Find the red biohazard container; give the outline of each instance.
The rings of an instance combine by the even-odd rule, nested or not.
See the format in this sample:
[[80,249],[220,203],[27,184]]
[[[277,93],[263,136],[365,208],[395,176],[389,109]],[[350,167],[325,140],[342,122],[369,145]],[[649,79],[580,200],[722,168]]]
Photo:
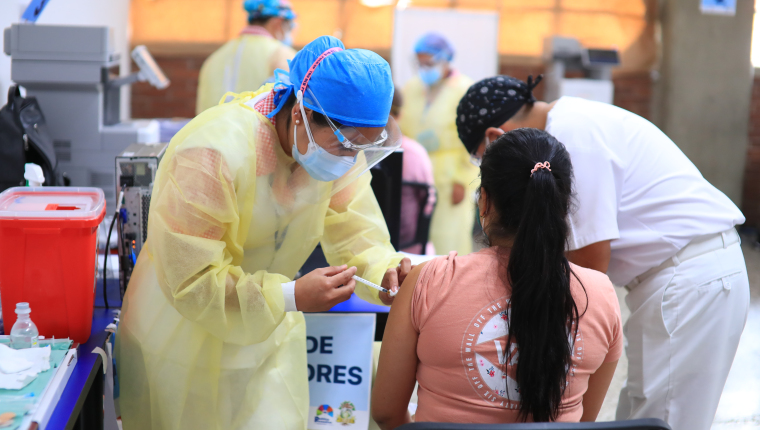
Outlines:
[[94,301],[98,227],[104,217],[106,208],[103,190],[95,188],[50,187],[15,187],[0,193],[0,295],[5,333],[9,334],[16,319],[15,308],[17,302],[28,302],[32,311],[31,316],[41,336],[71,339],[80,343],[86,342],[90,335]]

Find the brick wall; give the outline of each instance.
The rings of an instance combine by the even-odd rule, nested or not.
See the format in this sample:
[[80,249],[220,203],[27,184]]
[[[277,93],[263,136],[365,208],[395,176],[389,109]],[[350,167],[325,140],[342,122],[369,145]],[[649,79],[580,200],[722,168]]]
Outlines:
[[746,162],[742,204],[742,209],[747,220],[745,225],[753,227],[760,227],[760,76],[756,76],[754,79],[750,109],[749,132],[749,144]]
[[614,89],[614,103],[615,105],[641,116],[647,119],[651,119],[650,105],[652,96],[652,82],[650,72],[635,72],[613,77]]
[[165,118],[178,117],[191,118],[195,116],[196,96],[199,72],[205,57],[192,55],[186,56],[154,56],[156,61],[171,82],[170,86],[164,90],[159,90],[153,87],[146,82],[140,82],[132,85],[131,113],[133,118]]

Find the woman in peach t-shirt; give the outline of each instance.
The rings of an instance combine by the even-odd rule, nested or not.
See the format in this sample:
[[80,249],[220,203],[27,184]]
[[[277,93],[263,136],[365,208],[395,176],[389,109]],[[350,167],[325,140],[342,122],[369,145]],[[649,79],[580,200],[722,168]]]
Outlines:
[[595,421],[623,348],[620,312],[614,288],[605,274],[570,264],[563,253],[569,230],[566,219],[571,206],[572,168],[566,148],[546,132],[534,129],[518,129],[503,135],[489,146],[482,160],[479,213],[490,247],[466,256],[457,256],[455,252],[414,268],[404,282],[389,314],[372,399],[372,415],[382,429],[391,429],[411,421],[407,408],[416,380],[419,384],[416,421],[475,423],[501,423],[525,421]]

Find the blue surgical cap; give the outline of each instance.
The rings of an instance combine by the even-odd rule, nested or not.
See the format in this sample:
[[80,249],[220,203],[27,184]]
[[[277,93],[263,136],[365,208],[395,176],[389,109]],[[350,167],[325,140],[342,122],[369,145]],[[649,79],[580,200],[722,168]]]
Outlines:
[[449,41],[443,36],[437,33],[427,33],[420,38],[415,45],[414,50],[416,54],[428,54],[437,59],[445,59],[447,62],[452,60],[455,52],[453,47]]
[[[311,101],[308,92],[304,95],[304,106],[319,112],[323,111],[328,117],[345,125],[357,127],[384,127],[388,121],[394,90],[390,66],[382,57],[371,51],[360,49],[345,50],[343,43],[337,38],[330,36],[322,36],[307,44],[290,63],[289,79],[279,79],[275,85],[277,108],[269,115],[274,115],[282,106],[290,95],[299,90],[305,75],[318,57],[331,48],[338,48],[342,49],[325,57],[314,70],[307,87],[318,101],[319,106]],[[275,75],[283,75],[281,71]]]
[[274,17],[279,17],[290,20],[294,20],[296,16],[293,11],[289,0],[244,0],[243,5],[244,9],[249,13],[249,20],[258,19],[264,19]]

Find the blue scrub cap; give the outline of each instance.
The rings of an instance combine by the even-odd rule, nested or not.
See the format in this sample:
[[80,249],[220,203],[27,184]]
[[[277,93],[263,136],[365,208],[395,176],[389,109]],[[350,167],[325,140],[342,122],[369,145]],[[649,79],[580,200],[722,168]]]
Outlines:
[[290,1],[286,0],[244,0],[243,5],[244,9],[249,13],[249,20],[258,19],[262,19],[274,17],[280,17],[289,20],[293,20],[296,16],[291,7]]
[[453,47],[445,37],[437,33],[427,33],[420,38],[415,45],[414,50],[416,54],[428,54],[437,59],[445,59],[447,62],[452,60],[455,52]]
[[[267,116],[271,117],[278,113],[289,97],[300,89],[304,79],[310,71],[310,76],[307,80],[307,87],[318,101],[319,105],[310,100],[309,93],[305,90],[304,99],[304,106],[316,111],[323,112],[331,119],[344,125],[356,127],[385,127],[388,121],[394,90],[390,66],[382,57],[371,51],[360,49],[345,50],[343,43],[337,38],[330,36],[322,36],[309,43],[290,61],[290,73],[278,69],[275,73],[277,79],[274,87],[276,108]],[[317,66],[313,67],[318,58]]]

